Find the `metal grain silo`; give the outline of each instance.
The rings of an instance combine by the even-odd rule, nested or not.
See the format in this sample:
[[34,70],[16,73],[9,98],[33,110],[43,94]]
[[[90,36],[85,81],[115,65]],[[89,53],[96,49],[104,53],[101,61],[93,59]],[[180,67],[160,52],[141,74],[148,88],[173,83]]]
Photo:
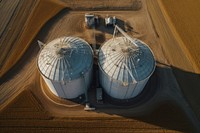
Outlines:
[[155,67],[155,62],[153,54],[148,46],[141,41],[136,39],[127,39],[127,37],[117,37],[109,40],[102,46],[99,52],[99,72],[100,78],[99,76],[100,83],[103,88],[107,94],[114,98],[119,99],[128,99],[132,98],[136,96],[142,91],[148,80],[154,71]]
[[75,98],[84,93],[89,87],[91,82],[92,76],[93,57],[93,53],[91,48],[89,44],[85,41],[84,40],[77,37],[62,37],[54,40],[50,42],[46,45],[44,47],[41,51],[38,58],[37,62],[39,70],[42,76],[52,93],[59,97],[64,98],[70,99]]

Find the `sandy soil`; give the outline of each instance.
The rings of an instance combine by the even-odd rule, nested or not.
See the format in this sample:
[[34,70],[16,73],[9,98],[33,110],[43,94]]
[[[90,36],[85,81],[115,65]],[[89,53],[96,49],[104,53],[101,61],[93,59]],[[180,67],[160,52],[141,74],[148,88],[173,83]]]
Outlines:
[[200,51],[199,44],[199,38],[198,36],[199,32],[198,28],[199,28],[198,24],[199,20],[197,19],[199,15],[198,1],[193,2],[189,1],[182,2],[178,1],[174,2],[170,1],[163,1],[151,0],[147,1],[148,7],[151,15],[153,19],[154,25],[155,28],[160,37],[161,44],[164,50],[164,55],[165,53],[166,58],[171,66],[178,82],[185,96],[189,102],[199,119],[200,117],[200,103],[199,90],[200,86],[199,67],[199,55]]
[[[86,29],[84,25],[84,14],[88,11],[77,11],[77,7],[81,6],[90,8],[93,3],[85,5],[83,1],[80,5],[76,5],[72,2],[71,4],[74,10],[65,9],[47,23],[41,30],[34,40],[25,54],[12,70],[7,73],[1,80],[0,85],[0,126],[2,131],[7,132],[15,131],[18,132],[33,132],[37,131],[44,132],[81,132],[149,132],[193,132],[196,121],[187,103],[182,96],[173,74],[169,66],[171,62],[168,58],[167,50],[164,47],[168,43],[163,43],[169,33],[162,34],[152,22],[147,10],[147,6],[145,0],[142,1],[142,8],[132,11],[127,7],[128,11],[125,11],[126,4],[121,6],[123,7],[123,11],[116,11],[116,5],[121,3],[117,1],[115,6],[114,1],[110,0],[106,4],[109,6],[113,5],[115,11],[90,11],[103,17],[107,15],[114,15],[121,20],[120,22],[121,26],[128,24],[132,29],[127,31],[129,35],[139,38],[148,44],[152,49],[158,64],[156,73],[159,79],[158,84],[154,85],[157,89],[154,97],[144,104],[135,108],[125,109],[99,109],[94,112],[87,112],[83,111],[83,105],[72,107],[66,106],[76,104],[62,99],[56,98],[50,95],[51,101],[44,93],[45,85],[41,85],[40,77],[36,67],[36,60],[39,48],[36,44],[37,39],[46,43],[57,37],[65,35],[78,36],[86,40],[92,45],[94,40],[93,36],[95,32],[96,41],[100,44],[110,38],[112,29],[107,29],[102,26],[98,27],[94,32],[92,29]],[[34,37],[39,30],[33,26],[28,24],[26,32],[31,32],[26,36],[24,36],[26,44],[29,44],[30,39]],[[37,12],[32,14],[37,14],[43,6],[37,5]],[[60,7],[55,9],[51,15],[50,12],[48,18],[60,9]],[[177,45],[177,52],[182,53],[181,48]],[[148,5],[152,6],[151,11],[155,5],[147,2]],[[41,22],[38,26],[40,27],[45,23]],[[40,18],[46,14],[39,14]],[[66,8],[70,5],[68,1],[63,1],[69,4]],[[156,16],[152,16],[153,19],[157,17]],[[133,3],[133,1],[129,1],[128,2]],[[181,65],[182,62],[178,60]],[[45,6],[45,1],[43,1]]]

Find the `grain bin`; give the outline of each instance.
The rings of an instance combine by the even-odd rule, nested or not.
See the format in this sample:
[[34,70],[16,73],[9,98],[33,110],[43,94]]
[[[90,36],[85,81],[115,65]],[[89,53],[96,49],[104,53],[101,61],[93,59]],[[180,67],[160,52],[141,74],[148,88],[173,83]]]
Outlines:
[[40,52],[39,56],[38,57],[37,64],[40,72],[44,80],[52,93],[59,97],[64,98],[70,99],[75,98],[82,94],[89,88],[92,78],[93,55],[93,54],[92,50],[89,44],[85,41],[84,40],[77,37],[62,37],[54,40],[50,42],[46,45],[44,47]]
[[154,71],[155,69],[155,60],[153,54],[148,46],[143,42],[137,39],[131,39],[133,40],[128,39],[125,37],[117,37],[109,40],[102,46],[99,52],[99,73],[100,77],[99,78],[100,84],[103,88],[106,93],[112,97],[118,99],[128,99],[136,97],[142,91],[146,84],[148,80]]

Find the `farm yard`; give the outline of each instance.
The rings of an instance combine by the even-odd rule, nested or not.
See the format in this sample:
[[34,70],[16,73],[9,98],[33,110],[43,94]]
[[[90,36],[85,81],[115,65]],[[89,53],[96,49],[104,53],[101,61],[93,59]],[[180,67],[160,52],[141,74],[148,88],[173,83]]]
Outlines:
[[[195,19],[191,25],[184,25],[187,20],[187,16],[191,15],[186,9],[185,14],[181,14],[177,7],[178,2],[150,0],[127,0],[124,2],[111,0],[107,1],[103,1],[94,0],[92,3],[87,0],[82,1],[76,0],[72,1],[64,0],[51,1],[41,0],[32,0],[29,4],[25,1],[16,1],[10,4],[10,0],[1,0],[0,6],[5,5],[4,8],[0,8],[5,14],[0,14],[3,18],[0,24],[0,51],[2,55],[0,58],[0,129],[1,132],[95,132],[199,132],[199,96],[199,58],[197,58],[200,50],[198,43],[198,28],[193,28],[200,22]],[[106,29],[103,19],[108,15],[114,16],[118,19],[118,23],[121,28],[126,30],[127,34],[143,41],[152,49],[157,63],[157,67],[154,76],[155,82],[149,83],[146,88],[154,88],[151,97],[141,104],[136,104],[132,107],[121,108],[108,104],[104,107],[97,104],[97,111],[89,112],[83,110],[84,105],[75,103],[73,101],[61,99],[51,94],[41,77],[37,68],[36,60],[40,51],[37,40],[47,43],[56,38],[62,36],[76,36],[85,39],[91,46],[95,43],[99,47],[105,42],[112,37],[113,28]],[[95,30],[86,28],[84,22],[84,15],[89,12],[100,16],[100,26],[96,27]],[[194,19],[198,15],[198,1],[194,7]],[[182,2],[183,9],[186,4],[190,0]],[[189,32],[186,27],[190,27]],[[94,95],[93,90],[90,94]],[[192,36],[195,31],[196,35]],[[19,15],[21,19],[17,19]],[[191,36],[191,40],[187,39]]]

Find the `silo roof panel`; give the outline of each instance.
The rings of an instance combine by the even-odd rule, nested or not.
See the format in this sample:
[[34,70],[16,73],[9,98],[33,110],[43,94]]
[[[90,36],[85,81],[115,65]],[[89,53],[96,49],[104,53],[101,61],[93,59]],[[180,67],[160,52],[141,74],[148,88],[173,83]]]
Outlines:
[[[99,54],[99,65],[104,72],[112,78],[123,82],[127,82],[127,83],[140,81],[145,79],[151,75],[155,68],[155,60],[153,54],[148,46],[143,42],[139,40],[134,40],[130,41],[124,37],[118,37],[108,40],[101,48]],[[137,47],[132,43],[135,43],[139,46]]]
[[48,43],[41,51],[38,58],[38,66],[40,71],[46,78],[57,81],[61,81],[72,80],[80,77],[81,76],[91,68],[93,64],[93,53],[91,48],[89,44],[85,41],[77,37],[62,37],[54,40]]

